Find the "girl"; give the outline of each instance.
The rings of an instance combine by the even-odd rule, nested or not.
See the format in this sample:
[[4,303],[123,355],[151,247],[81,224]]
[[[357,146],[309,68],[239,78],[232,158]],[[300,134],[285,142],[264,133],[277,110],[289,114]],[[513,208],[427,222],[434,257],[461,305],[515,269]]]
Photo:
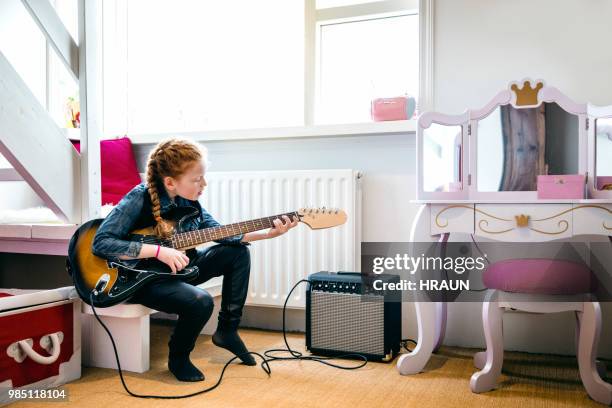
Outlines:
[[168,369],[181,381],[202,381],[205,377],[188,359],[199,334],[213,312],[213,299],[206,291],[196,286],[216,276],[223,276],[222,297],[217,329],[212,338],[213,343],[234,353],[247,365],[256,364],[237,332],[247,293],[250,268],[250,256],[246,244],[251,241],[276,237],[296,226],[298,221],[284,216],[284,220],[274,220],[274,227],[266,231],[253,232],[221,240],[218,245],[190,251],[191,257],[175,249],[125,240],[131,230],[154,225],[156,234],[165,238],[172,233],[172,226],[163,218],[173,210],[183,207],[189,207],[195,215],[182,223],[180,232],[218,226],[218,222],[202,208],[198,200],[207,184],[205,179],[206,163],[206,150],[193,142],[186,140],[171,139],[160,142],[151,152],[148,159],[146,173],[146,182],[134,187],[118,204],[101,224],[94,238],[92,251],[96,255],[110,260],[119,259],[136,264],[138,259],[154,257],[163,262],[175,273],[190,265],[199,266],[199,277],[193,281],[165,280],[151,283],[144,286],[134,294],[131,301],[159,311],[178,314],[178,321],[169,341]]

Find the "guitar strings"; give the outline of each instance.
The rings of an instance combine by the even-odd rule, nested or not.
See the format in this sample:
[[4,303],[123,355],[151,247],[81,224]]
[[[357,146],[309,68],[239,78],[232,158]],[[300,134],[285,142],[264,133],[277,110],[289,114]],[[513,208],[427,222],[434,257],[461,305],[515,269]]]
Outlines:
[[[247,232],[251,232],[248,224],[249,222],[253,223],[256,221],[260,223],[262,228],[257,227],[257,230],[273,227],[272,219],[277,219],[285,215],[292,217],[299,217],[298,212],[290,212],[288,213],[281,214],[274,216],[261,218],[234,224],[224,225],[217,226],[194,231],[181,232],[176,235],[178,242],[182,239],[188,240],[190,236],[189,233],[196,232],[200,233],[206,238],[210,238],[210,240],[221,239],[240,234],[233,234],[234,225],[237,225],[243,224],[247,226]],[[156,237],[154,236],[146,235],[139,239],[142,243],[159,245],[171,247],[174,247],[173,239],[165,239]],[[268,221],[269,225],[263,225],[262,220]],[[208,237],[206,236],[206,232],[200,232],[202,231],[208,231]],[[230,230],[233,235],[227,235]],[[239,226],[240,233],[244,233]],[[219,232],[222,232],[221,236],[217,236]]]

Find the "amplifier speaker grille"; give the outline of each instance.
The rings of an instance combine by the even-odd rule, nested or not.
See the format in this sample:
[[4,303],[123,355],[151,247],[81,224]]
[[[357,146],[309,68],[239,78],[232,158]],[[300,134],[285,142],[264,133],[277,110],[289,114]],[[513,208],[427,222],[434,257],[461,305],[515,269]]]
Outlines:
[[353,294],[311,291],[311,341],[312,347],[337,351],[348,350],[352,353],[362,353],[380,355],[385,355],[384,326],[384,296],[364,296]]

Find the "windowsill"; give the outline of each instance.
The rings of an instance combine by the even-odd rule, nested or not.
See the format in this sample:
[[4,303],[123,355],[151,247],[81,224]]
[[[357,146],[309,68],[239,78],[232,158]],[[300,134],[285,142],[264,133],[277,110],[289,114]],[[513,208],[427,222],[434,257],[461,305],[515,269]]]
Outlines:
[[176,136],[188,137],[198,141],[227,141],[265,139],[282,139],[324,137],[359,136],[402,134],[414,133],[416,128],[416,119],[409,120],[345,124],[319,125],[311,126],[269,128],[203,131],[189,132],[179,132],[152,134],[145,134],[127,135],[134,144],[155,144],[164,138]]

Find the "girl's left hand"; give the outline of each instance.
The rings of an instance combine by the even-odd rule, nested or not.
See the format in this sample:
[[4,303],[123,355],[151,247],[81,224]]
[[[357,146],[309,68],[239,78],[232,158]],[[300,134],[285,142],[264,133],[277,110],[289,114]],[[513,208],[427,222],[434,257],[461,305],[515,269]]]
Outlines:
[[297,217],[294,217],[293,221],[287,216],[283,215],[283,221],[277,218],[278,219],[273,220],[274,228],[270,228],[267,233],[266,238],[273,238],[281,235],[285,233],[290,229],[296,227],[299,221]]

